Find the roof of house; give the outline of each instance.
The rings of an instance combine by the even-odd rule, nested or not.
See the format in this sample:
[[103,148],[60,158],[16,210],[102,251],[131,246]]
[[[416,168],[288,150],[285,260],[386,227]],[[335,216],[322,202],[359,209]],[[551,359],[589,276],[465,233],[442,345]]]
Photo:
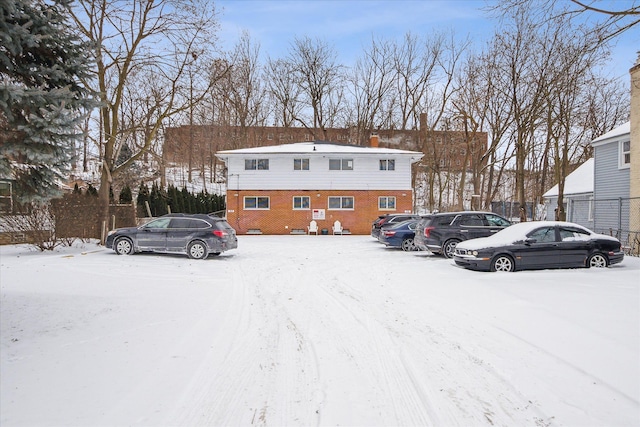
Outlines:
[[347,154],[398,155],[410,155],[414,157],[416,161],[425,155],[420,152],[388,148],[374,147],[369,147],[320,141],[314,142],[301,142],[289,144],[278,145],[230,150],[219,151],[217,154],[223,156],[231,154],[248,154],[252,155],[259,154],[310,154],[315,152],[329,154]]
[[[592,158],[581,165],[565,178],[564,195],[586,194],[594,192],[594,159]],[[545,193],[544,193],[543,197],[554,197],[558,196],[558,184],[557,184]]]
[[592,141],[592,144],[615,138],[626,135],[630,134],[630,120],[622,125],[617,127]]

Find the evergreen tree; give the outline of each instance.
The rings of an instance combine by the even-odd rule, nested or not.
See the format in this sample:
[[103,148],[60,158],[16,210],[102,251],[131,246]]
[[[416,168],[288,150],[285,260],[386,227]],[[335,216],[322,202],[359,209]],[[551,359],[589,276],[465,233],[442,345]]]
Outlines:
[[90,183],[85,194],[88,196],[98,197],[98,192],[96,188],[91,185]]
[[138,193],[137,200],[137,206],[139,206],[145,209],[145,202],[149,202],[149,189],[147,185],[143,182],[141,182]]
[[121,191],[119,195],[119,203],[122,204],[129,204],[132,202],[133,198],[132,196],[132,192],[128,184],[121,190]]
[[22,202],[47,199],[60,193],[57,182],[66,177],[72,161],[75,140],[81,135],[75,131],[77,125],[94,105],[87,92],[80,84],[81,79],[89,78],[90,50],[70,29],[69,0],[1,0],[0,5],[0,176],[14,179],[16,183],[16,194]]
[[136,201],[137,207],[137,215],[145,217],[148,215],[146,208],[145,202],[149,202],[149,188],[145,183],[141,181]]
[[73,188],[72,194],[77,195],[81,194],[81,189],[80,191],[79,187],[77,183],[74,184],[74,190]]
[[188,191],[186,187],[183,187],[182,192],[181,190],[184,206],[184,213],[193,213],[193,198],[192,194]]

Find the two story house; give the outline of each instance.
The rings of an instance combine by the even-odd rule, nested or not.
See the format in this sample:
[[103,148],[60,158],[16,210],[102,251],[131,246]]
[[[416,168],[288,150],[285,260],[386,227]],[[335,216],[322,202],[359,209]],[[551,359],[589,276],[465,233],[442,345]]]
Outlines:
[[353,234],[368,234],[373,220],[380,214],[411,212],[413,207],[412,178],[412,164],[420,160],[424,154],[419,152],[378,147],[377,136],[372,136],[370,147],[316,141],[222,151],[215,155],[225,163],[227,170],[227,220],[239,233],[288,234],[305,233],[310,222],[315,220],[320,230],[329,230],[337,219],[346,230]]
[[630,178],[631,150],[630,121],[620,126],[592,141],[594,153],[594,199],[595,199],[593,228],[599,232],[610,233],[614,234],[624,242],[628,240],[630,231],[637,233],[637,224],[630,226]]

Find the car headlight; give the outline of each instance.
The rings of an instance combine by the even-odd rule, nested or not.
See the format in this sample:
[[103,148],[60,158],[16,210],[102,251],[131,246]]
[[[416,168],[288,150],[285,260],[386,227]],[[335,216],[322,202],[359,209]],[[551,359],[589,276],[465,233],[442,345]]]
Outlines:
[[107,236],[110,236],[116,233],[117,230],[112,230],[108,232]]

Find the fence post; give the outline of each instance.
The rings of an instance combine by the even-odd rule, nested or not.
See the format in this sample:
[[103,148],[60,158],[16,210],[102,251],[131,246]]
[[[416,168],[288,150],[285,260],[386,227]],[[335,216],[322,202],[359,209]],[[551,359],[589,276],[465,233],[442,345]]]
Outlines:
[[621,238],[622,228],[622,199],[620,196],[618,199],[618,234],[617,232],[619,240]]

